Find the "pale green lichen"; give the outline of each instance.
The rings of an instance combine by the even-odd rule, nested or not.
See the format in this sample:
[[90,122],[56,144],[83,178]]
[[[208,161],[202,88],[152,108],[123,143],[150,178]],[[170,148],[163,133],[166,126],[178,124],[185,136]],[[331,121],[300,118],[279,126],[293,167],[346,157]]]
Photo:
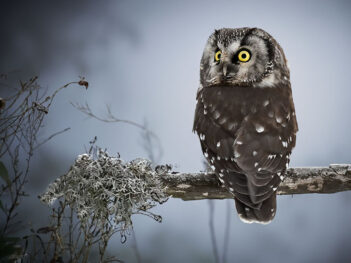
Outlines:
[[45,193],[40,197],[41,201],[49,205],[58,199],[64,199],[75,212],[83,224],[92,217],[102,224],[109,222],[112,227],[120,229],[122,233],[132,227],[131,215],[135,214],[144,214],[150,216],[161,223],[162,217],[147,211],[157,204],[167,201],[168,197],[164,192],[159,177],[166,170],[159,168],[153,169],[150,162],[145,159],[137,159],[130,162],[125,162],[118,157],[110,157],[107,152],[100,150],[95,158],[87,154],[80,155],[68,172],[68,173],[58,178],[50,185]]

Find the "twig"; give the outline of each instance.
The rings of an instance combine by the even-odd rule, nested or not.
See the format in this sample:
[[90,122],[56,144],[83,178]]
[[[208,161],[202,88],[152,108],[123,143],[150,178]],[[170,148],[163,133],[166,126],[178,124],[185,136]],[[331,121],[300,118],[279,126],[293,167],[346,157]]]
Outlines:
[[226,221],[225,226],[223,250],[222,259],[222,263],[226,263],[227,261],[227,254],[228,250],[230,233],[231,217],[233,206],[233,202],[230,200],[226,200]]
[[[93,118],[100,121],[107,123],[123,123],[131,125],[140,129],[143,131],[143,141],[144,145],[143,146],[147,153],[148,153],[149,157],[152,162],[158,162],[161,157],[163,153],[162,145],[158,136],[152,131],[147,127],[147,122],[143,125],[136,122],[116,117],[111,111],[110,107],[106,104],[107,112],[107,117],[100,117],[93,112],[88,103],[86,103],[83,105],[71,103],[71,105],[89,117]],[[154,149],[156,148],[158,148],[158,154],[155,158]],[[152,142],[153,138],[156,144]]]
[[71,129],[69,126],[68,128],[66,128],[60,131],[54,133],[44,140],[36,145],[33,149],[34,150],[35,150],[40,147],[47,142],[56,136],[61,134]]
[[134,229],[131,230],[131,231],[133,239],[133,244],[132,246],[134,250],[136,257],[138,263],[141,263],[142,262],[141,259],[140,253],[137,245],[137,241]]
[[209,208],[209,220],[210,234],[213,251],[215,260],[216,263],[219,263],[219,257],[217,245],[215,229],[214,228],[214,204],[213,200],[208,200]]

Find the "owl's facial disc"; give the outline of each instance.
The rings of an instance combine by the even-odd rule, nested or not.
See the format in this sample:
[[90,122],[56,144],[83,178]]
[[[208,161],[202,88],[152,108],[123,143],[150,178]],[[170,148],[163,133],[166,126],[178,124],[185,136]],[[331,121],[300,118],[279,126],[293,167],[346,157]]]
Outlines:
[[259,83],[273,73],[274,49],[265,32],[262,30],[246,28],[240,29],[223,29],[215,31],[210,37],[206,45],[201,62],[201,84],[204,86],[225,85],[246,86]]

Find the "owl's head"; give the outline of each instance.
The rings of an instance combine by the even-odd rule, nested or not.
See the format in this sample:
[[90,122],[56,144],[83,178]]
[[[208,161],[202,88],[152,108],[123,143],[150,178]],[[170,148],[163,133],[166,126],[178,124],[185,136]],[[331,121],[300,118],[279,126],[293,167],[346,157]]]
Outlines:
[[223,28],[214,32],[209,38],[205,47],[202,58],[200,68],[200,80],[203,87],[218,85],[253,86],[256,87],[271,87],[277,84],[281,81],[289,80],[289,72],[283,51],[277,42],[268,33],[261,29],[255,28],[239,28],[235,29]]

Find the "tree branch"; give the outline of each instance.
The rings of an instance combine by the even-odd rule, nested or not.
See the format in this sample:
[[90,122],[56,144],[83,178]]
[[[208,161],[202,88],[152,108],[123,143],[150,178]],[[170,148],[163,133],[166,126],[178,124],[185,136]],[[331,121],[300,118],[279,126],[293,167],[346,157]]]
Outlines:
[[[304,194],[311,193],[333,193],[351,190],[351,164],[333,164],[328,167],[322,167],[316,168],[312,167],[298,168],[292,168],[288,169],[285,178],[277,190],[278,195]],[[161,177],[163,184],[166,188],[166,193],[174,198],[180,198],[184,200],[218,199],[234,198],[232,194],[228,192],[225,188],[221,187],[219,181],[213,173],[208,173],[204,172],[200,173],[176,173],[169,173]]]

